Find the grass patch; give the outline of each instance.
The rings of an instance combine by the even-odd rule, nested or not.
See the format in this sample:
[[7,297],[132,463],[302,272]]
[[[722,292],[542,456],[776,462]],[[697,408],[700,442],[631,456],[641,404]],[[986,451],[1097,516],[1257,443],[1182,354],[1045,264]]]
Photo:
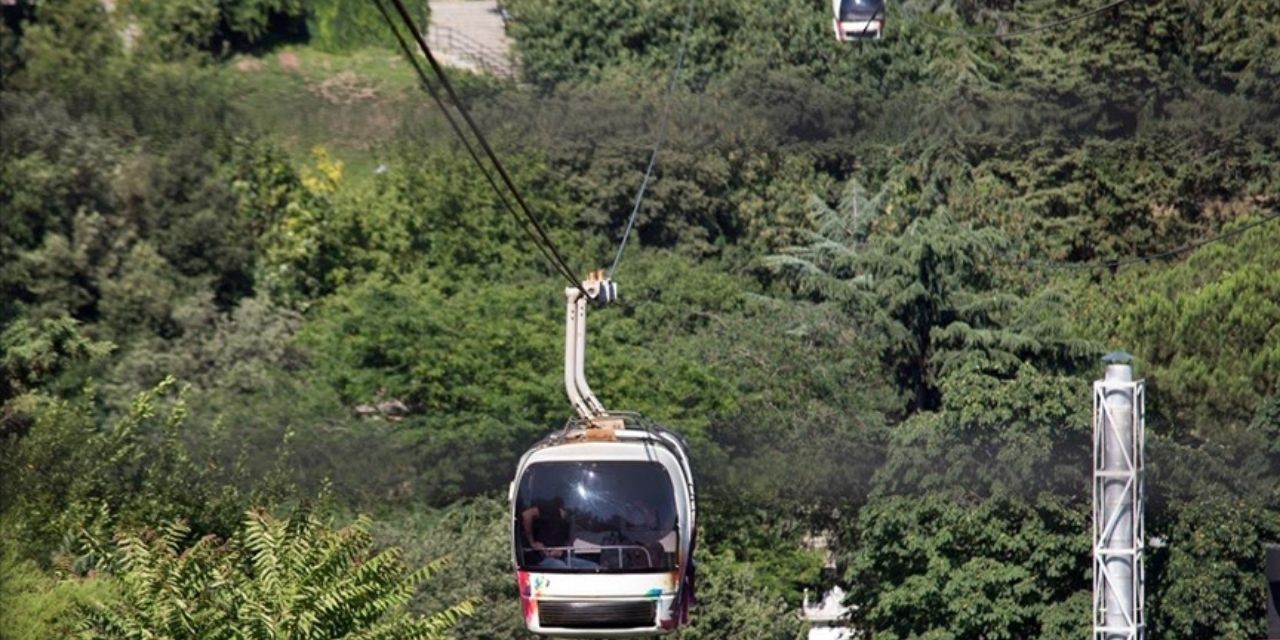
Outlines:
[[[226,63],[223,71],[229,75],[234,98],[255,129],[275,139],[300,162],[310,162],[312,149],[322,145],[332,157],[343,162],[347,179],[359,185],[372,178],[377,167],[387,161],[387,151],[402,132],[408,118],[414,119],[414,129],[424,126],[452,140],[452,136],[431,100],[419,88],[416,73],[399,52],[391,49],[367,48],[348,53],[330,53],[308,46],[287,46],[261,56],[237,56]],[[467,101],[485,99],[511,87],[505,81],[457,69],[450,69],[450,79]]]
[[379,154],[396,135],[409,108],[420,99],[413,70],[398,52],[385,49],[365,49],[346,54],[333,54],[306,47],[286,47],[260,57],[238,56],[227,63],[226,72],[230,74],[236,102],[258,130],[275,138],[296,157],[309,158],[311,149],[319,145],[343,162],[351,178],[370,176],[379,162]]

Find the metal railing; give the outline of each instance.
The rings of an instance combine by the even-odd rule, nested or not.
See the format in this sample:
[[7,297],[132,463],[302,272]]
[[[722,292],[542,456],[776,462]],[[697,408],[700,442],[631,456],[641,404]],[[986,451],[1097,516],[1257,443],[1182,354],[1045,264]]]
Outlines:
[[[565,562],[570,568],[574,568],[571,561],[576,558],[585,562],[590,562],[594,564],[603,564],[606,551],[616,552],[617,566],[612,568],[642,568],[640,567],[628,567],[623,555],[624,551],[634,552],[638,551],[644,554],[645,561],[644,568],[651,568],[655,567],[652,556],[648,549],[641,545],[598,545],[592,544],[588,546],[559,546],[536,549],[532,547],[521,547],[522,554],[539,553],[546,557],[552,557]],[[580,557],[583,555],[600,555],[600,563]],[[560,556],[552,555],[552,552],[560,552]]]
[[475,67],[476,69],[501,78],[512,79],[516,78],[517,68],[510,53],[480,42],[451,27],[436,25],[431,25],[427,31],[427,40],[432,47]]

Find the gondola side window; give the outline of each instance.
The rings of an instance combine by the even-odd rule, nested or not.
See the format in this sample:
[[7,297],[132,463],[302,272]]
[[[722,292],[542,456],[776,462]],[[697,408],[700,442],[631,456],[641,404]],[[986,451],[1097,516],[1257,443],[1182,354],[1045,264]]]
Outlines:
[[584,572],[633,572],[668,571],[675,568],[678,539],[675,497],[669,474],[662,465],[651,462],[546,462],[530,465],[523,476],[517,495],[514,528],[518,563],[522,569],[542,571]]

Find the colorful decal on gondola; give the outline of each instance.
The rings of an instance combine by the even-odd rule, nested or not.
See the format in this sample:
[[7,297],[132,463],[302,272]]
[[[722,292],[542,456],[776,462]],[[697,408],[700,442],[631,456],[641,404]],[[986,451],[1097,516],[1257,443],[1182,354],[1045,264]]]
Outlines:
[[517,571],[517,577],[518,587],[520,596],[523,616],[527,623],[531,621],[536,612],[536,606],[532,601],[529,583],[529,576],[527,572]]
[[526,622],[531,622],[537,613],[537,602],[545,590],[550,587],[550,580],[548,576],[522,571],[517,571],[517,579],[522,607],[522,612]]

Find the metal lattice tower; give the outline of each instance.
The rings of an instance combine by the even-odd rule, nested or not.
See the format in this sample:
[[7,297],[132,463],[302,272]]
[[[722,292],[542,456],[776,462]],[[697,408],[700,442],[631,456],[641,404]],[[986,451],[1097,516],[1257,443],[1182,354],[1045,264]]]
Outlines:
[[1104,378],[1095,382],[1093,396],[1093,640],[1144,640],[1146,627],[1144,552],[1145,539],[1143,470],[1145,455],[1145,386],[1142,380],[1134,381],[1129,357],[1124,354],[1108,355]]

